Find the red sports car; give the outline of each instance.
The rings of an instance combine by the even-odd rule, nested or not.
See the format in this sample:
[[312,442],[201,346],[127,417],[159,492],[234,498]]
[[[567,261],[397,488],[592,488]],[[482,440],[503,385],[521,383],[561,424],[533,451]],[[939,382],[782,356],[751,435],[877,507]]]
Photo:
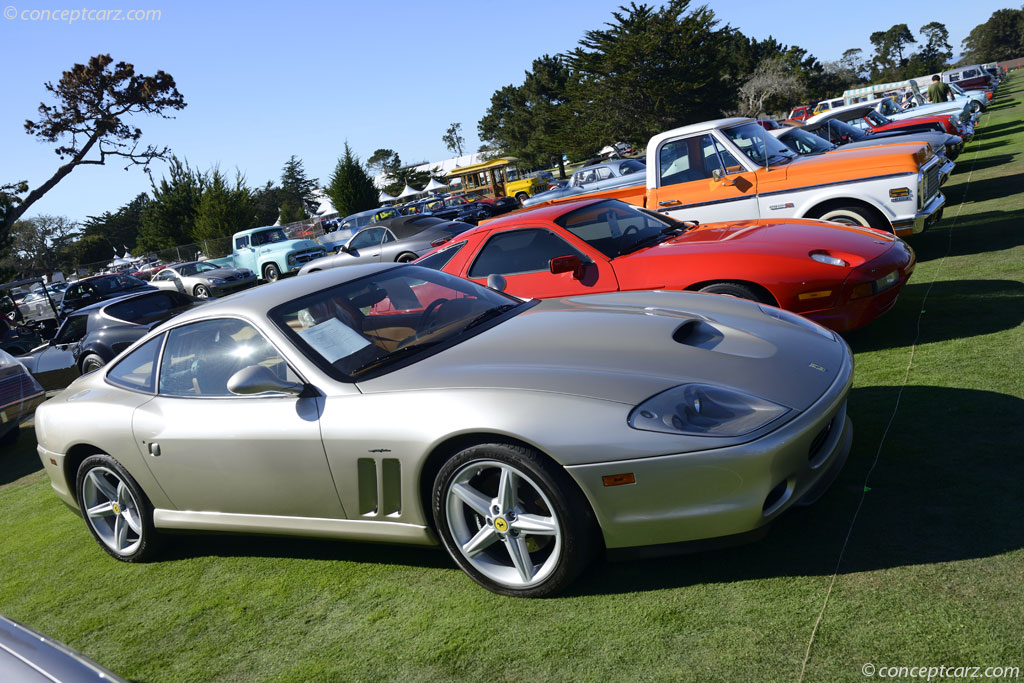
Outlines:
[[898,237],[872,229],[804,219],[758,220],[703,224],[685,223],[614,200],[592,199],[541,207],[490,220],[419,259],[419,264],[499,287],[503,277],[505,291],[524,298],[546,298],[624,290],[670,289],[709,292],[747,298],[793,311],[840,332],[862,327],[891,308],[917,263],[912,249]]

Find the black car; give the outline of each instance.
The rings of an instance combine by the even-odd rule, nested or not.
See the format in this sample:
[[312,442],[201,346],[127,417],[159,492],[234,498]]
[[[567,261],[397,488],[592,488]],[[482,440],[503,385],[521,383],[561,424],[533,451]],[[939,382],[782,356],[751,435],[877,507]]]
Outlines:
[[474,225],[478,224],[480,220],[490,218],[493,214],[489,207],[483,204],[471,203],[461,197],[448,197],[444,198],[436,197],[416,202],[411,205],[412,209],[408,214],[426,215],[436,217],[448,221],[460,221]]
[[888,144],[900,142],[901,138],[907,140],[914,140],[923,136],[929,136],[941,141],[946,150],[946,157],[955,160],[963,146],[963,140],[958,136],[946,134],[937,123],[929,123],[918,126],[888,131],[868,131],[836,119],[826,119],[817,122],[803,125],[802,129],[813,134],[826,141],[838,146],[848,145],[854,143],[865,143]]
[[58,313],[59,318],[63,319],[71,312],[85,306],[97,303],[132,292],[143,290],[157,290],[145,282],[129,275],[120,273],[95,276],[72,283],[65,290]]
[[47,346],[19,358],[46,390],[63,388],[78,376],[103,366],[158,324],[200,303],[193,298],[175,291],[161,290],[147,287],[147,291],[142,291],[83,307],[70,313]]

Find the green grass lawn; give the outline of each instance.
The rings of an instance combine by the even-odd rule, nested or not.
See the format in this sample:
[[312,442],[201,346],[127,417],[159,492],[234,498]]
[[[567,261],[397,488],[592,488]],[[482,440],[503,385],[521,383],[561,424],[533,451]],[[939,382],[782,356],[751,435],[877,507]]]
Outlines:
[[0,458],[0,520],[3,530],[0,612],[54,636],[127,678],[145,681],[364,680],[433,681],[635,680],[698,681],[860,681],[862,666],[1024,666],[1024,336],[1024,78],[1017,72],[1002,87],[946,187],[945,218],[927,233],[911,240],[920,264],[893,311],[849,339],[858,363],[849,408],[855,427],[854,451],[838,482],[817,505],[789,513],[759,543],[721,551],[657,560],[597,564],[562,598],[534,601],[496,597],[471,582],[439,551],[327,541],[234,536],[179,536],[159,562],[139,566],[117,563],[100,550],[79,518],[57,501],[40,469],[30,428]]

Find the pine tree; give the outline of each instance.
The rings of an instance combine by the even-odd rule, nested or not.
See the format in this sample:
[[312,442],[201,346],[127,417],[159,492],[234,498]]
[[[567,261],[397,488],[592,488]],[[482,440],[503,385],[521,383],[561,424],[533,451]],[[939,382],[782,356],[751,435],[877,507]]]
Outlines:
[[325,190],[340,216],[345,216],[361,211],[377,207],[379,203],[378,198],[379,194],[371,179],[346,141],[343,156],[339,158],[329,183]]
[[282,224],[304,219],[309,216],[315,216],[320,205],[315,196],[318,180],[306,178],[302,160],[292,155],[282,168],[281,187],[282,202],[281,207],[281,220]]
[[251,191],[245,184],[244,178],[240,173],[236,175],[234,186],[230,186],[222,172],[215,168],[207,177],[202,197],[199,203],[192,233],[193,241],[197,242],[230,236],[235,232],[257,226]]

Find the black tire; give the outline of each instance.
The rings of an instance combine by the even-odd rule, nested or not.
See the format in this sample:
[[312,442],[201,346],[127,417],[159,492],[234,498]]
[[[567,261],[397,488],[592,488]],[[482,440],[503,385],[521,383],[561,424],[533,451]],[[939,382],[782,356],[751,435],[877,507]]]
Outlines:
[[280,271],[275,263],[266,263],[263,268],[263,278],[266,282],[273,283],[280,279]]
[[197,284],[194,288],[193,294],[196,298],[200,298],[205,299],[211,297],[211,292],[208,286],[201,284]]
[[[152,558],[159,548],[160,538],[153,525],[153,506],[129,473],[113,458],[105,454],[98,454],[86,458],[79,466],[76,478],[76,497],[87,526],[99,545],[114,558],[126,562],[144,562]],[[96,521],[100,514],[90,514],[87,510],[103,508],[104,502],[116,504],[109,505],[113,514],[101,517],[102,521]],[[126,531],[122,540],[119,534],[123,527]],[[103,482],[106,488],[97,485],[96,481]]]
[[520,206],[522,206],[524,201],[529,198],[528,194],[524,192],[520,192],[515,195],[515,199],[516,199]]
[[971,106],[972,113],[978,113],[983,111],[983,106],[978,100],[973,100]]
[[[537,598],[550,596],[562,590],[577,578],[590,562],[598,544],[597,526],[585,497],[568,475],[535,450],[510,444],[488,443],[470,447],[452,456],[442,467],[435,478],[431,496],[433,517],[443,545],[459,567],[475,581],[490,591],[507,596]],[[515,471],[518,482],[515,506],[485,519],[451,492],[454,483],[468,477],[466,484],[482,495],[498,495],[497,487],[503,471]],[[491,532],[496,539],[471,560],[464,554],[454,535],[483,531],[485,525],[496,530],[504,526],[503,533]],[[519,580],[510,550],[519,535],[531,568],[537,571],[530,580]],[[516,525],[527,515],[547,521],[557,533],[550,535],[518,532]],[[489,567],[488,571],[503,572],[513,579],[508,582],[486,575],[475,563]]]
[[94,353],[87,353],[80,361],[80,370],[83,375],[98,369],[104,366],[106,362],[102,357]]
[[409,263],[417,258],[416,254],[410,253],[402,253],[396,260],[396,262],[401,263]]
[[871,208],[857,204],[843,205],[836,204],[819,209],[807,215],[808,218],[832,221],[849,225],[856,225],[873,228],[887,232],[892,233],[891,227],[884,217],[880,216]]
[[733,282],[722,282],[708,285],[698,290],[701,292],[725,295],[749,300],[761,303],[766,303],[760,295],[752,288],[746,284]]

